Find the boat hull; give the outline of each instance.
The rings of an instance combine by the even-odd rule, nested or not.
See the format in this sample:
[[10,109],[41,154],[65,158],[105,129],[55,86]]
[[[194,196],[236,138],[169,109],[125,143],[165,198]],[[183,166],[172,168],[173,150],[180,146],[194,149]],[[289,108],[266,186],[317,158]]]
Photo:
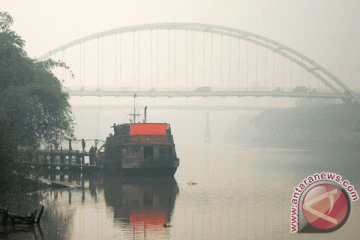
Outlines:
[[99,153],[101,163],[103,167],[103,172],[108,175],[139,176],[173,176],[175,173],[179,164],[179,160],[176,154],[174,141],[171,132],[170,125],[165,123],[135,123],[131,124],[124,124],[118,125],[114,124],[114,135],[110,134],[106,139],[105,144],[100,148]]
[[164,167],[162,168],[135,168],[123,169],[125,168],[111,169],[105,168],[103,172],[107,175],[116,176],[127,176],[131,177],[148,176],[174,176],[175,172],[177,171],[177,167]]
[[130,168],[123,168],[114,164],[104,164],[103,166],[103,170],[104,174],[108,175],[125,176],[135,177],[144,176],[174,176],[174,175],[177,170],[177,166],[152,167]]

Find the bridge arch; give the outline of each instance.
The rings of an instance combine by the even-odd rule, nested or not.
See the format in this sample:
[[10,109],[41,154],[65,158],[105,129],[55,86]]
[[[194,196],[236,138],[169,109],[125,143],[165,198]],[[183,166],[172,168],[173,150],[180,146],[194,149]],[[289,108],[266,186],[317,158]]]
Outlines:
[[186,30],[198,32],[211,33],[236,38],[261,46],[274,52],[295,63],[299,66],[307,71],[336,93],[345,93],[350,94],[353,99],[360,104],[360,100],[356,93],[353,91],[335,76],[319,64],[293,49],[271,39],[249,32],[233,28],[210,24],[190,23],[156,23],[154,24],[145,24],[113,29],[89,35],[58,47],[39,57],[38,59],[41,60],[47,59],[53,55],[66,49],[82,43],[112,35],[123,33],[144,31],[161,30]]

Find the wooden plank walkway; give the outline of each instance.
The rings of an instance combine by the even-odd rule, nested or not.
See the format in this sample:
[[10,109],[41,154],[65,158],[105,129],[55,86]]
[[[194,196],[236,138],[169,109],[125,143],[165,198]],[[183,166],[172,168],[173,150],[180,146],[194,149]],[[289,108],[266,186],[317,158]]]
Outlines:
[[89,152],[83,152],[76,150],[78,151],[48,151],[38,150],[40,151],[36,151],[33,153],[38,155],[53,156],[75,156],[79,155],[80,156],[89,156],[92,154]]
[[68,188],[79,188],[83,186],[74,183],[64,182],[66,181],[50,180],[42,178],[39,178],[39,181],[44,184],[55,187]]
[[[25,161],[20,161],[20,162],[34,166],[43,166],[67,168],[76,169],[80,169],[80,168],[93,171],[101,169],[101,165],[95,151],[84,152],[77,151],[79,150],[73,151],[44,151],[40,150],[27,154],[31,157]],[[85,164],[85,157],[89,157],[89,162]]]
[[100,169],[102,167],[100,166],[93,165],[87,164],[69,164],[53,163],[42,163],[26,162],[22,162],[20,163],[39,166],[46,166],[67,167],[76,167],[81,168],[79,167],[88,168],[96,168]]

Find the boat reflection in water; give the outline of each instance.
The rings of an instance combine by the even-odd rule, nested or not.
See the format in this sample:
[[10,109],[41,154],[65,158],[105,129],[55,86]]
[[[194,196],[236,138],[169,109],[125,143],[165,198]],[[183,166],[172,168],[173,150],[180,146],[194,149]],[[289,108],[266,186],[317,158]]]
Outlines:
[[105,200],[107,205],[113,207],[114,214],[114,218],[120,220],[128,228],[127,231],[133,235],[139,235],[143,236],[150,235],[154,237],[157,235],[166,235],[166,228],[162,225],[171,223],[171,218],[175,203],[176,198],[179,192],[179,189],[175,178],[171,176],[172,177],[104,177],[104,192]]

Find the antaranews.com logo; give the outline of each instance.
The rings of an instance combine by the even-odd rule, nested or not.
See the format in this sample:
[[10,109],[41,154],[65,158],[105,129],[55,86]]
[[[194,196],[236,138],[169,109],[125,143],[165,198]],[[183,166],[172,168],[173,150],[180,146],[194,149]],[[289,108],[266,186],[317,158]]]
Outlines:
[[351,201],[357,201],[359,197],[357,192],[348,180],[342,180],[341,176],[334,173],[327,173],[323,172],[314,174],[306,178],[296,187],[291,200],[291,232],[306,233],[321,233],[332,232],[342,227],[346,222],[349,217],[351,209]]

